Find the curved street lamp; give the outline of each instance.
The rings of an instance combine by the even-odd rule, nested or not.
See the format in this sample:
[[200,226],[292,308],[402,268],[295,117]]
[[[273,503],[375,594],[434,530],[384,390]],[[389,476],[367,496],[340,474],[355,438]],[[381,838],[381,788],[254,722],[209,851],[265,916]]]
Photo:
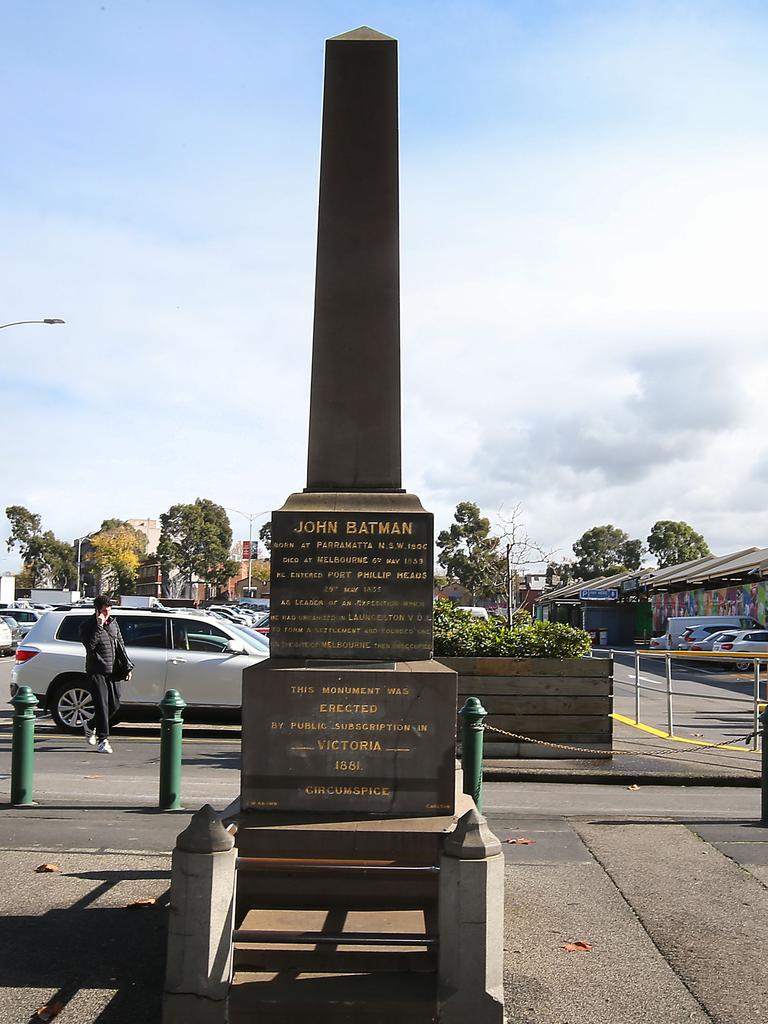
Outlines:
[[[253,521],[265,515],[271,514],[269,510],[259,513],[248,513],[229,507],[223,506],[227,511],[234,512],[249,520],[249,548],[248,571],[248,589],[250,590],[252,586],[252,547],[253,543],[252,539]],[[257,551],[258,549],[258,541],[257,543]]]
[[64,320],[56,318],[47,318],[40,320],[29,320],[13,322],[4,324],[0,324],[0,329],[23,324],[65,324]]

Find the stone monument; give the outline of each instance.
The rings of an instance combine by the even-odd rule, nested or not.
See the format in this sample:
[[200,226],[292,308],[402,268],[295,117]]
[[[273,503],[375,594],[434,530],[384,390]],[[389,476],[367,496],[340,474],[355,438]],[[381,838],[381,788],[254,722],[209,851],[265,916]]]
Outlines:
[[[181,837],[173,865],[179,878],[172,896],[164,1024],[284,1022],[307,1016],[316,1024],[382,1024],[386,1021],[497,1024],[503,1022],[502,963],[503,854],[458,780],[455,753],[457,674],[432,659],[433,517],[401,485],[398,209],[397,42],[366,27],[327,41],[326,54],[307,486],[272,514],[270,659],[244,671],[240,807],[225,819],[236,833],[237,897],[232,910],[232,856],[225,833],[201,810],[196,826]],[[221,997],[232,964],[235,970],[226,1000]],[[201,881],[190,892],[185,873]]]
[[243,810],[345,812],[383,817],[447,815],[454,812],[456,674],[432,660],[433,518],[401,485],[397,41],[366,28],[328,40],[326,48],[307,486],[272,514],[270,605],[270,660],[245,674],[243,701],[243,760],[241,802]]

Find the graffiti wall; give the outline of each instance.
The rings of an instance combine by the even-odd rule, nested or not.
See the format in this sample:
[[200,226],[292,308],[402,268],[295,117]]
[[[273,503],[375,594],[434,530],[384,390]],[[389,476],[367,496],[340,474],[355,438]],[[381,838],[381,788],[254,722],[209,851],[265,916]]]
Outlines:
[[652,596],[654,630],[664,629],[668,617],[679,616],[710,615],[744,615],[754,618],[763,624],[766,620],[768,596],[768,583],[762,582],[748,585],[714,590],[699,589],[674,593],[663,593]]

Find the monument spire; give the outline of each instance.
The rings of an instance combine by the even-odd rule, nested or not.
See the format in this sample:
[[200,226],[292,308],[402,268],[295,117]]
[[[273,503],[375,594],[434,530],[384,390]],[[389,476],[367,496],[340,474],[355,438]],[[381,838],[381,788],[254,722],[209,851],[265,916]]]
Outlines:
[[326,41],[315,302],[307,486],[306,491],[399,491],[401,487],[399,290],[399,227],[397,41],[365,26]]

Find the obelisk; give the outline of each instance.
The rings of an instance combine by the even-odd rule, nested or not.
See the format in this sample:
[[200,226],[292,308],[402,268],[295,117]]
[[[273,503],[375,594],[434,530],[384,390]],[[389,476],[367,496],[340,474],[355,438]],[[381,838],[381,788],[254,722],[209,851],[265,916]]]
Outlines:
[[397,40],[364,27],[327,41],[326,47],[308,463],[307,491],[398,491],[401,486],[400,414],[399,204],[398,155]]
[[270,660],[244,673],[241,805],[251,811],[346,813],[378,817],[451,815],[454,807],[456,674],[432,660],[433,560],[433,516],[401,486],[397,41],[365,27],[326,41],[307,485],[271,515]]

